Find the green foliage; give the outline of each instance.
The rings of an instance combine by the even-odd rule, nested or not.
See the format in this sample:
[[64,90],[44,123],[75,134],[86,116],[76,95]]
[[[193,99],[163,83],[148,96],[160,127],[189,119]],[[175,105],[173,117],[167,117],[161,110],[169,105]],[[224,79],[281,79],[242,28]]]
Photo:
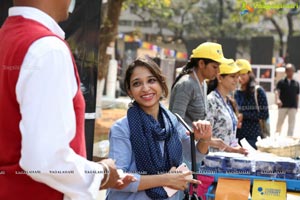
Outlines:
[[[149,20],[150,17],[150,19],[154,21],[160,19],[168,19],[173,14],[169,4],[164,0],[165,1],[159,0],[126,0],[123,5],[124,10],[125,9],[130,8],[132,12],[138,15],[138,16],[142,16],[148,19],[145,20]],[[149,18],[146,17],[149,15]]]
[[[282,19],[286,20],[287,15],[291,13],[292,9],[288,8],[280,8],[281,6],[294,5],[300,6],[300,0],[294,0],[222,0],[161,0],[126,0],[124,4],[124,8],[130,7],[131,11],[139,16],[144,20],[156,22],[159,28],[157,34],[162,34],[162,28],[166,28],[173,32],[175,39],[207,38],[213,40],[222,37],[234,37],[240,40],[246,40],[254,36],[271,35],[275,34],[270,32],[270,30],[264,27],[274,25],[274,30],[275,28],[274,22],[277,23],[277,32],[279,27],[283,33],[286,34],[289,27],[279,23],[278,20]],[[300,7],[292,12],[294,23],[300,19]],[[243,10],[250,7],[251,12],[243,13]],[[299,31],[294,31],[293,35],[300,35]],[[166,1],[170,1],[171,3],[166,3]]]
[[133,7],[146,8],[150,10],[158,9],[159,10],[164,9],[169,7],[169,4],[164,0],[165,1],[159,0],[126,0],[123,4],[123,8],[126,9],[129,7]]

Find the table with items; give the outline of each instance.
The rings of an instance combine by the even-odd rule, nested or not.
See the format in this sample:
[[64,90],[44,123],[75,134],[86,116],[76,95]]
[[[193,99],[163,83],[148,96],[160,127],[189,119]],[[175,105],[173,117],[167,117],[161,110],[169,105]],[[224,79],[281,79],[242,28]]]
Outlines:
[[[254,180],[260,180],[284,182],[286,185],[286,190],[296,192],[300,191],[300,162],[299,157],[300,151],[295,152],[289,157],[284,157],[266,152],[256,151],[252,151],[247,157],[240,154],[223,152],[215,152],[209,153],[204,159],[203,164],[199,169],[199,174],[205,175],[213,177],[212,185],[208,187],[205,195],[206,199],[214,199],[218,181],[221,178],[236,180],[250,180],[252,186]],[[273,146],[275,142],[264,140],[262,144],[256,143],[266,149],[270,149],[270,147],[267,148],[265,144],[271,142]],[[278,154],[285,153],[287,146],[283,147],[275,147],[283,150]],[[261,150],[264,148],[258,148]],[[289,146],[294,146],[294,144]]]

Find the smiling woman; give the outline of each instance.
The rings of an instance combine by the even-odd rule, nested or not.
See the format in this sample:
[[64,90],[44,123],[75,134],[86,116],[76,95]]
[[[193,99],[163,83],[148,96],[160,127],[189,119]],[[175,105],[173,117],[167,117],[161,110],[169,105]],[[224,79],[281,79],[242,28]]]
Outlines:
[[125,85],[128,95],[138,103],[144,110],[147,114],[151,114],[155,117],[159,107],[159,100],[163,97],[167,97],[168,93],[167,84],[166,86],[165,77],[161,73],[159,68],[155,62],[151,60],[147,60],[143,58],[138,59],[129,66],[127,72],[126,71]]
[[[146,200],[155,199],[179,199],[179,192],[173,195],[168,195],[164,188],[167,187],[177,190],[183,190],[187,187],[187,183],[199,184],[199,181],[189,178],[192,172],[169,173],[181,165],[183,160],[190,161],[190,138],[186,133],[185,128],[177,121],[176,117],[159,102],[163,97],[167,97],[168,93],[165,78],[157,64],[151,58],[138,58],[128,67],[125,76],[124,83],[127,93],[134,101],[129,109],[126,116],[117,121],[111,128],[109,138],[110,144],[109,157],[116,160],[117,168],[121,169],[125,172],[133,174],[136,178],[137,182],[131,184],[126,188],[121,191],[113,190],[108,190],[108,199],[142,199]],[[207,121],[199,121],[195,123],[195,138],[202,139],[206,141],[211,139],[211,127]],[[207,143],[197,142],[196,161],[201,162],[208,149]]]
[[237,129],[240,125],[238,117],[240,118],[240,116],[236,116],[237,112],[235,109],[234,102],[230,96],[230,94],[236,89],[238,81],[240,68],[235,64],[234,60],[231,59],[231,63],[227,64],[221,64],[219,73],[214,81],[215,85],[211,84],[211,91],[208,96],[208,108],[207,119],[211,122],[213,129],[213,138],[210,143],[211,151],[220,151],[232,152],[236,153],[247,154],[247,150],[239,146],[237,141],[236,134]]

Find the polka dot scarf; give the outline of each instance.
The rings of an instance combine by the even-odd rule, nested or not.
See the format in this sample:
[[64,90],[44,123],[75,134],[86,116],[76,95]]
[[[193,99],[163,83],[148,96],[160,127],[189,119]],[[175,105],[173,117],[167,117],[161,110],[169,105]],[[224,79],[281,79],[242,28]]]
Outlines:
[[[156,121],[152,116],[147,114],[140,108],[136,102],[134,102],[132,107],[128,109],[127,115],[131,134],[130,137],[132,147],[136,162],[137,170],[145,172],[149,175],[159,174],[168,172],[172,166],[178,167],[182,160],[182,148],[178,133],[173,124],[171,120],[169,114],[172,114],[161,106],[159,111],[161,118],[160,122]],[[167,194],[162,187],[159,187],[146,190],[146,194],[152,199],[164,199],[168,198]],[[163,155],[159,145],[159,141],[164,141],[164,150]]]

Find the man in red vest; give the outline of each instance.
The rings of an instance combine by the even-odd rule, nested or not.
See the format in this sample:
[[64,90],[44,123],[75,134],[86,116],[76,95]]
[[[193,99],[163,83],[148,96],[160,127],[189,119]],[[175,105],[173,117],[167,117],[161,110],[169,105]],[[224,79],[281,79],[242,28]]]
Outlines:
[[109,159],[97,163],[89,161],[85,158],[86,154],[84,135],[84,118],[85,104],[80,88],[80,82],[76,66],[70,50],[64,39],[64,33],[57,23],[67,19],[70,0],[14,0],[14,7],[9,9],[9,15],[0,30],[0,142],[0,199],[7,200],[27,199],[38,200],[71,200],[96,199],[99,189],[111,187],[118,189],[125,187],[131,182],[136,180],[131,175],[127,175],[122,180],[118,174],[113,161]]

